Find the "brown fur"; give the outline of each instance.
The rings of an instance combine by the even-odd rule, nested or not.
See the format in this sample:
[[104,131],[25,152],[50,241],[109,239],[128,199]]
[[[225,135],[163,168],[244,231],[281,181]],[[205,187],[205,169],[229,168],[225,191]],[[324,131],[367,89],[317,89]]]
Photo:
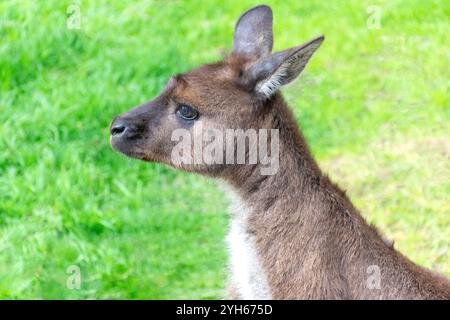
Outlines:
[[[266,275],[271,295],[274,299],[450,299],[450,283],[448,279],[416,265],[394,249],[392,244],[382,238],[375,228],[367,224],[342,190],[324,175],[313,158],[293,116],[279,92],[266,100],[256,97],[241,83],[242,74],[260,57],[233,53],[222,62],[206,65],[171,79],[165,90],[158,98],[124,114],[115,120],[113,126],[120,121],[125,122],[133,134],[124,138],[112,138],[113,147],[127,155],[148,161],[155,161],[174,166],[169,156],[175,143],[170,140],[170,134],[175,128],[184,127],[192,132],[195,125],[182,123],[174,114],[178,103],[185,103],[195,107],[200,113],[199,121],[206,128],[267,128],[280,129],[280,166],[277,174],[263,177],[259,172],[259,165],[181,165],[176,168],[220,178],[226,181],[233,187],[250,210],[248,226],[248,232],[254,236],[257,251]],[[377,265],[381,272],[381,289],[369,289],[366,283],[368,266]],[[234,297],[238,297],[237,290],[230,289]]]

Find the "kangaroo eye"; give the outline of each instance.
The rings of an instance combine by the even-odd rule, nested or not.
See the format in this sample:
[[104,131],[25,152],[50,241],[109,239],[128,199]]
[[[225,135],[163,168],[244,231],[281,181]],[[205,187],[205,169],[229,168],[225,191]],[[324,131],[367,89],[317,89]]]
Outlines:
[[182,104],[180,105],[179,105],[176,111],[176,114],[180,117],[185,120],[195,120],[198,116],[199,115],[198,111],[188,105]]

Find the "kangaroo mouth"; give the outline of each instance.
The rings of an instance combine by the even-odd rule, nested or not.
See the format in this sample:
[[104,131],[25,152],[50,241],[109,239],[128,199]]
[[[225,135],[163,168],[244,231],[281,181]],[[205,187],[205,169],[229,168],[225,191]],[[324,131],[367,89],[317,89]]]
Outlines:
[[113,149],[129,157],[133,158],[142,159],[146,155],[140,147],[139,149],[139,143],[142,139],[142,133],[141,129],[128,119],[119,116],[119,117],[114,118],[110,126],[110,143]]
[[119,136],[111,135],[110,138],[110,143],[113,149],[129,157],[134,158],[141,159],[145,157],[145,153],[138,149],[141,149],[136,146],[136,141],[134,140],[129,140]]

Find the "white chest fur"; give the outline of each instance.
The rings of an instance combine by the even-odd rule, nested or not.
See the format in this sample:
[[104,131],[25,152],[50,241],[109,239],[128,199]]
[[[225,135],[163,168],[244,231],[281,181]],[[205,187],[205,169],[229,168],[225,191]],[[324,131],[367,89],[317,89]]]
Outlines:
[[227,239],[230,258],[231,279],[233,287],[238,293],[242,299],[250,299],[254,300],[261,299],[271,299],[271,297],[267,282],[266,276],[261,266],[252,236],[247,231],[247,227],[248,209],[240,203],[236,196],[232,198],[233,204],[232,210],[235,214],[231,223],[231,227]]

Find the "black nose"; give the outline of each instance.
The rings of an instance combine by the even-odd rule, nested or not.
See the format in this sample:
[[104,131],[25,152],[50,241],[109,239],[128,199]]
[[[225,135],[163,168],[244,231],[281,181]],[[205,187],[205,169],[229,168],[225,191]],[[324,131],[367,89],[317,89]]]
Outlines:
[[119,119],[115,121],[114,122],[111,126],[110,131],[110,132],[112,136],[118,136],[123,134],[127,130],[127,126]]

